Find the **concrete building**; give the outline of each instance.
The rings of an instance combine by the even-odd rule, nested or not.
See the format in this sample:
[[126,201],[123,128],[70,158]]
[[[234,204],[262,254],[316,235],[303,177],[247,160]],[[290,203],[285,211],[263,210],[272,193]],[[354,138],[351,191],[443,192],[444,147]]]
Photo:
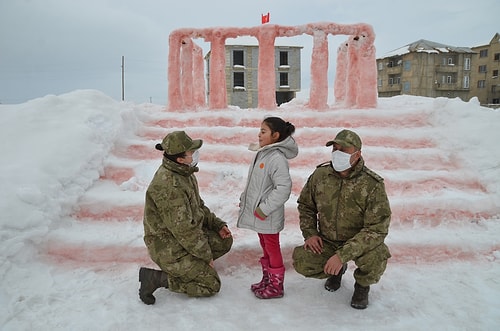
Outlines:
[[[225,52],[226,61],[225,72],[227,96],[227,103],[242,108],[257,108],[258,104],[258,74],[259,46],[247,45],[225,45]],[[301,89],[301,46],[275,46],[275,72],[276,104],[278,105],[291,101]],[[210,65],[210,53],[208,53],[205,58],[207,62],[207,69]],[[210,78],[207,70],[207,82]]]
[[482,106],[500,107],[500,80],[499,76],[500,64],[500,34],[496,33],[488,44],[472,47],[456,47],[425,40],[420,40],[390,52],[377,59],[378,97],[388,97],[404,94],[431,97],[446,97],[453,98],[458,97],[465,101],[469,101],[472,97],[477,97]]
[[474,47],[471,48],[477,55],[472,64],[471,77],[471,96],[477,96],[482,106],[483,105],[493,107],[500,107],[500,80],[499,76],[500,64],[500,34],[497,32],[488,44]]
[[450,46],[422,39],[390,52],[377,60],[378,97],[388,97],[405,94],[411,95],[433,97],[458,97],[467,102],[470,92],[471,66],[474,52],[471,48]]

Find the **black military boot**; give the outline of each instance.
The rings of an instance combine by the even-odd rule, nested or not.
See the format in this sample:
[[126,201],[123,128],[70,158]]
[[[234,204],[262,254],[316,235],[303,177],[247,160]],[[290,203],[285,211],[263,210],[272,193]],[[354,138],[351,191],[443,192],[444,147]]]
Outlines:
[[147,305],[151,305],[155,303],[155,298],[153,295],[153,293],[157,288],[162,287],[168,288],[168,281],[167,274],[161,270],[157,270],[141,267],[139,271],[139,279],[140,283],[139,296],[142,301]]
[[368,304],[368,295],[370,288],[369,286],[362,286],[356,282],[354,286],[354,293],[352,297],[351,304],[352,307],[358,309],[363,309],[367,308]]
[[341,284],[341,279],[347,268],[347,264],[343,264],[342,268],[337,275],[333,275],[329,277],[326,281],[324,285],[325,289],[332,292],[337,290],[340,288]]

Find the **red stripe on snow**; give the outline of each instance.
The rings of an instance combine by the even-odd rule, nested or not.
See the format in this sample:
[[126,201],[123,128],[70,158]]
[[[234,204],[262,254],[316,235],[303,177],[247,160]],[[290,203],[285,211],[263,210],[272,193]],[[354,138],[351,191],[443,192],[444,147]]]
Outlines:
[[[129,263],[138,265],[151,264],[151,262],[146,247],[139,247],[119,245],[111,245],[98,247],[87,245],[77,245],[59,242],[51,242],[47,244],[46,253],[50,260],[59,263],[65,263],[74,262],[81,266],[87,264],[120,264]],[[462,247],[426,244],[427,245],[414,245],[394,244],[389,246],[392,257],[389,261],[390,263],[407,264],[431,264],[458,261],[490,261],[495,252],[500,251],[500,245],[496,245],[482,249],[474,249],[472,246],[469,250]],[[258,257],[258,253],[254,248],[244,249],[233,249],[223,258],[231,265],[249,264],[254,265]],[[291,260],[291,252],[295,246],[287,246],[282,247],[285,259]]]

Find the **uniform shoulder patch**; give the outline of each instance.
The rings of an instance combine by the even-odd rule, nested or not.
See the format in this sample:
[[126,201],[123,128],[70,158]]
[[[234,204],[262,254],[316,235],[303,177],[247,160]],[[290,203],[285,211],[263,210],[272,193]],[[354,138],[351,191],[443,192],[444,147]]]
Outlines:
[[383,177],[382,177],[376,173],[365,166],[363,168],[364,173],[365,171],[366,173],[377,181],[380,182],[384,181]]

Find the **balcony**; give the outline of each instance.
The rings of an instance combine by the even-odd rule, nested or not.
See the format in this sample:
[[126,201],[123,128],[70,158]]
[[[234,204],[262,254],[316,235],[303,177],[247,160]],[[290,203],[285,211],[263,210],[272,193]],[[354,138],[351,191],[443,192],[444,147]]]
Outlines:
[[457,73],[459,70],[458,66],[454,65],[436,65],[436,73]]
[[380,86],[378,87],[378,91],[381,92],[397,92],[401,91],[402,87],[402,85],[400,84],[388,84],[390,85]]
[[386,70],[387,74],[389,75],[393,74],[397,74],[402,73],[402,66],[398,65],[400,66],[387,67]]

